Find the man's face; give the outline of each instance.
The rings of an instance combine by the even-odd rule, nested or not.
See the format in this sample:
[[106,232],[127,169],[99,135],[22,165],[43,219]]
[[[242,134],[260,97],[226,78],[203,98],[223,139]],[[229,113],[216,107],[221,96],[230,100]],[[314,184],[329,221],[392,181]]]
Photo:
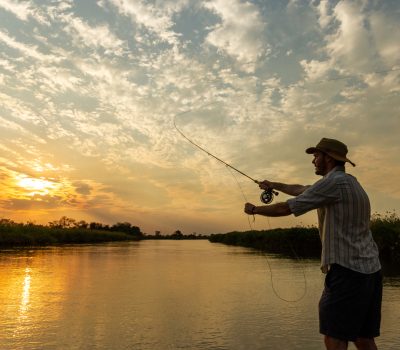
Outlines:
[[327,167],[325,154],[322,152],[317,151],[313,154],[314,156],[312,163],[314,164],[315,168],[315,174],[318,175],[324,176],[327,172]]

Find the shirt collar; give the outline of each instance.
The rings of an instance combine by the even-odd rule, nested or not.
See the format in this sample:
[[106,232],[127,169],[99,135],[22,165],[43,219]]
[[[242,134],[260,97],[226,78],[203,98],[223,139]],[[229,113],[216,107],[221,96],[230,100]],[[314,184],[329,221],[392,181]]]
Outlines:
[[340,165],[341,166],[337,166],[332,169],[331,170],[331,171],[327,173],[324,177],[325,178],[329,176],[338,171],[346,172],[345,171],[345,167]]

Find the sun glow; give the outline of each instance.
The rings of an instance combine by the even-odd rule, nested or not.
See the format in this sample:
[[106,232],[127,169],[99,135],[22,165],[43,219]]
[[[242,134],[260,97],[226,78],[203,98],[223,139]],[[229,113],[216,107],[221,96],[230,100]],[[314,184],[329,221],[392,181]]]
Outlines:
[[31,195],[36,195],[34,194],[44,195],[48,194],[57,187],[57,183],[41,178],[21,177],[17,179],[17,185],[22,188],[31,193],[29,194]]

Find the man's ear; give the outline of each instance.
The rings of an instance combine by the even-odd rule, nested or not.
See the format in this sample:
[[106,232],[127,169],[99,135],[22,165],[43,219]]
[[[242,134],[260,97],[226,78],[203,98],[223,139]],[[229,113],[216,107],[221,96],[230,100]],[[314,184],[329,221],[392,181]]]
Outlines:
[[336,164],[336,160],[334,158],[327,154],[325,154],[325,159],[327,163],[332,164]]

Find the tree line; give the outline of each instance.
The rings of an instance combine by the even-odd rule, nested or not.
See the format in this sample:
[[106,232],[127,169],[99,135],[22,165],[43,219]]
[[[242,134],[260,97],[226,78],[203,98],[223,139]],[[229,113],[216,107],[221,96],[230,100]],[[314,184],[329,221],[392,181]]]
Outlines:
[[22,223],[18,223],[10,219],[0,218],[0,246],[39,246],[63,244],[97,243],[115,241],[120,241],[139,240],[143,239],[143,234],[138,226],[133,225],[128,222],[119,222],[113,225],[106,225],[96,222],[77,221],[71,218],[64,216],[58,220],[50,221],[47,225],[37,224],[33,222]]
[[51,221],[47,224],[51,228],[59,228],[66,229],[73,228],[84,229],[105,231],[120,232],[139,236],[143,235],[139,226],[135,226],[128,222],[118,222],[112,225],[105,224],[97,222],[87,222],[84,220],[80,220],[78,221],[72,218],[66,216],[62,216],[59,220]]
[[[223,243],[229,245],[235,245],[253,248],[270,253],[279,254],[292,257],[313,258],[320,258],[321,244],[318,229],[312,226],[310,227],[278,228],[274,229],[257,231],[256,230],[241,232],[235,231],[226,233],[212,234],[209,239],[212,243]],[[400,219],[395,212],[387,212],[384,214],[373,214],[370,227],[374,239],[378,247],[381,260],[386,263],[400,264]]]

